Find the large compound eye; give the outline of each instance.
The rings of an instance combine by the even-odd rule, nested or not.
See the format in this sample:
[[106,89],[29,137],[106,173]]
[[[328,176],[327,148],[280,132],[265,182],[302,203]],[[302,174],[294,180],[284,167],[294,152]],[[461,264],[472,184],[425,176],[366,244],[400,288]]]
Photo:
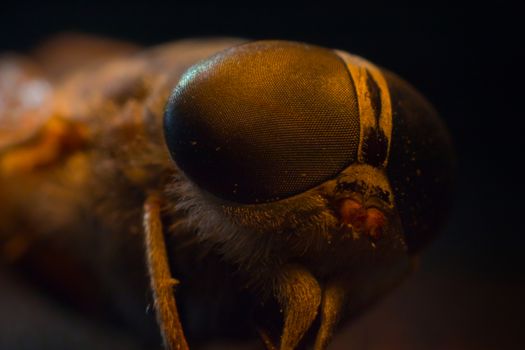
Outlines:
[[279,41],[261,41],[234,47],[192,67],[181,79],[168,102],[164,123],[166,142],[172,157],[179,169],[199,187],[219,198],[240,203],[253,203],[274,201],[303,192],[331,179],[357,159],[360,130],[359,111],[354,83],[344,62],[334,51],[304,44]]

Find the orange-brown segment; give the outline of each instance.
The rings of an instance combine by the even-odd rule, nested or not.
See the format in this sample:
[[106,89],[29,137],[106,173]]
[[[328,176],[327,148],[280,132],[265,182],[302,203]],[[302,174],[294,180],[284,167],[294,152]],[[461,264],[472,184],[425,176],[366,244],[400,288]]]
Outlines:
[[342,221],[347,225],[351,225],[355,229],[361,231],[365,223],[366,219],[366,212],[361,203],[353,199],[347,198],[342,201],[340,207],[340,212]]
[[386,220],[385,216],[379,209],[375,208],[368,208],[367,211],[366,219],[364,227],[366,233],[373,239],[379,239],[383,232],[383,228],[386,224]]
[[350,198],[346,198],[341,201],[339,208],[341,220],[342,220],[344,224],[349,225],[354,231],[366,233],[371,239],[378,239],[382,236],[383,229],[386,223],[386,218],[382,211],[374,207],[366,208],[357,200]]

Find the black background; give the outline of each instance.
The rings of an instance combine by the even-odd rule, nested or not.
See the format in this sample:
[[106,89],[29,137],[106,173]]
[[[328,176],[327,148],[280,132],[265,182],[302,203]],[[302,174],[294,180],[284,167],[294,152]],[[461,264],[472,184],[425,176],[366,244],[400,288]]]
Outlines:
[[337,48],[361,55],[401,75],[419,89],[434,104],[449,126],[457,148],[460,168],[456,203],[451,203],[452,213],[444,234],[431,245],[422,260],[422,268],[411,280],[336,341],[336,347],[346,348],[346,341],[361,348],[383,349],[373,335],[381,333],[382,338],[392,342],[388,348],[402,348],[469,349],[518,347],[525,344],[521,330],[525,321],[523,255],[524,239],[522,204],[523,192],[522,157],[523,81],[520,72],[523,68],[523,45],[522,12],[516,3],[497,3],[462,6],[444,3],[415,7],[390,4],[353,2],[337,3],[322,1],[292,5],[284,2],[276,4],[258,2],[257,6],[229,5],[222,3],[119,3],[90,1],[37,5],[27,2],[0,5],[0,51],[26,52],[51,35],[65,31],[78,31],[137,42],[145,46],[183,38],[201,36],[237,36],[256,39],[292,39]]

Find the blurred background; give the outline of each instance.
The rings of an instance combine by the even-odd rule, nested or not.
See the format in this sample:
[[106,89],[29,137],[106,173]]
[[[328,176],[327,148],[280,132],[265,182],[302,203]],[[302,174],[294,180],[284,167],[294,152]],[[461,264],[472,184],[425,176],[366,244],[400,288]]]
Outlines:
[[[524,233],[522,220],[523,178],[521,167],[523,160],[523,42],[522,10],[518,4],[501,2],[463,7],[442,2],[416,7],[383,3],[344,2],[338,3],[323,1],[296,4],[260,2],[255,6],[195,2],[179,3],[128,2],[120,4],[109,1],[72,1],[62,4],[40,4],[21,1],[16,3],[3,2],[0,11],[0,52],[13,51],[27,53],[45,39],[65,31],[74,31],[129,41],[146,46],[189,37],[230,36],[257,39],[289,39],[342,49],[362,56],[397,73],[413,84],[433,103],[448,125],[456,145],[459,159],[459,177],[456,202],[451,204],[451,215],[442,235],[431,244],[422,256],[420,269],[405,283],[337,337],[331,349],[525,349],[525,276],[523,259]],[[13,307],[12,294],[28,292],[16,287],[0,288],[0,311],[21,312],[30,306]],[[6,329],[7,317],[0,317],[0,329]]]

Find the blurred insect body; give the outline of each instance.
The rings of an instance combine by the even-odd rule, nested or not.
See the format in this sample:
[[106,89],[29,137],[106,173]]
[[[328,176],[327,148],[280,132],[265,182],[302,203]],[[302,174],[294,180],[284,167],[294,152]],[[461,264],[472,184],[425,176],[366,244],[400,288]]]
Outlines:
[[[16,59],[10,69],[18,69],[17,89],[0,91],[11,107],[2,109],[0,136],[0,237],[5,261],[33,269],[41,257],[52,253],[71,266],[70,273],[59,273],[62,289],[78,305],[112,305],[112,311],[127,320],[128,326],[147,334],[142,325],[147,264],[159,324],[167,348],[187,348],[184,333],[193,345],[201,338],[250,336],[257,329],[267,348],[292,349],[312,343],[316,349],[325,349],[339,321],[347,320],[397,283],[410,269],[411,257],[437,232],[449,203],[453,164],[453,154],[447,132],[431,106],[415,90],[397,76],[361,58],[342,52],[299,43],[272,41],[248,43],[226,39],[169,44],[80,69],[74,66],[58,73],[59,78],[44,80],[45,74],[32,73]],[[37,105],[27,105],[17,91],[36,79],[44,83]],[[60,268],[54,265],[35,269],[41,276],[56,276]],[[78,273],[92,286],[83,293],[78,291]],[[181,324],[175,301],[181,310]],[[206,318],[198,315],[205,308]],[[221,295],[220,305],[213,301]]]

